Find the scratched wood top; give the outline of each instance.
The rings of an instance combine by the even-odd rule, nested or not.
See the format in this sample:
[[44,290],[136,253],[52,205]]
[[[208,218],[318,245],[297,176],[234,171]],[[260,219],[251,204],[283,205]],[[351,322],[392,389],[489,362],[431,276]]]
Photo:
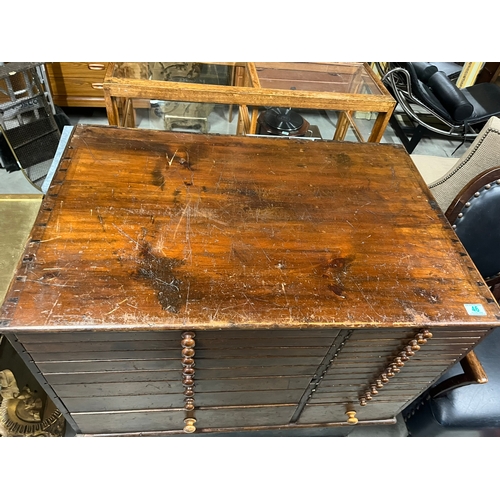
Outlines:
[[[499,325],[499,309],[443,216],[406,152],[399,146],[249,137],[210,136],[107,127],[76,126],[52,185],[43,203],[29,243],[0,316],[4,329],[13,329],[246,328],[377,327],[474,324]],[[487,313],[483,316],[470,316],[463,304],[480,304]]]

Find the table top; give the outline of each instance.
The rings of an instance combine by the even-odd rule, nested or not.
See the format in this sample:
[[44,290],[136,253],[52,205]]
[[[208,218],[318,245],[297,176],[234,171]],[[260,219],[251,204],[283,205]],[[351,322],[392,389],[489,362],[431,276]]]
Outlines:
[[23,259],[0,315],[3,330],[174,329],[391,327],[451,325],[500,325],[500,311],[405,150],[401,146],[292,139],[185,134],[160,131],[79,125],[75,127],[51,186],[43,202]]

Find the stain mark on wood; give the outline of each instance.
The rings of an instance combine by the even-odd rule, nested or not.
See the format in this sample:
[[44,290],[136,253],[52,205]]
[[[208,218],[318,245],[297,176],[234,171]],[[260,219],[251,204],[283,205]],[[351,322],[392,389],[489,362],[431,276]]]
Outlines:
[[138,277],[148,280],[152,287],[156,291],[157,299],[164,310],[174,313],[179,313],[181,307],[185,302],[185,282],[176,276],[176,269],[183,265],[183,261],[176,259],[155,255],[150,244],[144,241],[141,246],[139,257],[137,272]]
[[325,261],[327,262],[321,264],[315,268],[314,273],[322,277],[323,279],[328,280],[327,285],[327,289],[333,292],[338,296],[344,298],[345,285],[344,282],[348,274],[348,271],[350,266],[354,260],[354,257],[331,257]]

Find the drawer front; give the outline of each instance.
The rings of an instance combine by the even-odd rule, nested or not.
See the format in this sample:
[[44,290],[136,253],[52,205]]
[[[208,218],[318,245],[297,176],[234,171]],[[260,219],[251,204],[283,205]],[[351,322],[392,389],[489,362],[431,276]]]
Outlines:
[[346,425],[346,411],[355,411],[358,422],[389,421],[439,377],[447,368],[461,359],[485,334],[485,330],[438,329],[432,331],[432,338],[425,338],[421,329],[402,329],[323,330],[264,330],[204,331],[195,333],[193,389],[194,411],[186,409],[186,387],[182,372],[181,331],[67,332],[54,333],[38,332],[18,334],[19,340],[82,433],[183,432],[184,418],[195,417],[197,432],[213,432],[218,430],[317,425]]
[[55,77],[50,79],[51,88],[54,97],[62,95],[71,96],[94,97],[100,97],[104,98],[103,83],[91,78],[63,78]]
[[360,330],[352,332],[342,349],[339,350],[309,397],[297,423],[302,424],[310,424],[329,423],[345,415],[347,411],[355,411],[359,422],[393,418],[414,399],[424,391],[452,365],[459,361],[486,334],[485,330],[474,331],[455,329],[443,329],[431,330],[432,338],[423,338],[421,331],[410,329],[392,329],[387,331],[381,330]]
[[97,82],[102,82],[103,80],[109,63],[105,63],[101,62],[97,63],[81,62],[54,62],[46,64],[46,69],[48,76],[52,79],[53,77],[62,79],[71,78],[86,78],[93,79]]
[[161,431],[175,430],[180,431],[183,427],[183,388],[181,382],[180,345],[181,331],[152,332],[142,331],[112,332],[70,332],[50,333],[41,331],[27,334],[19,334],[18,339],[58,398],[65,411],[78,426],[81,433],[131,432],[149,430]]
[[109,63],[93,63],[86,62],[82,63],[47,63],[46,68],[55,104],[62,106],[105,106],[104,100],[103,83],[107,67]]

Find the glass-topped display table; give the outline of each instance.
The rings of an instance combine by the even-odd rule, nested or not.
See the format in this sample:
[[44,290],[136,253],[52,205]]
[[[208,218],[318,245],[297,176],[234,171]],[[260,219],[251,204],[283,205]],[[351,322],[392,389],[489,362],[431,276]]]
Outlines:
[[[349,128],[359,142],[380,142],[396,103],[367,63],[176,63],[165,63],[114,63],[109,65],[104,85],[107,112],[110,125],[185,131],[185,130],[236,135],[247,134],[315,137],[345,141]],[[371,117],[373,112],[377,117],[369,121],[369,128],[360,125],[360,114]]]

